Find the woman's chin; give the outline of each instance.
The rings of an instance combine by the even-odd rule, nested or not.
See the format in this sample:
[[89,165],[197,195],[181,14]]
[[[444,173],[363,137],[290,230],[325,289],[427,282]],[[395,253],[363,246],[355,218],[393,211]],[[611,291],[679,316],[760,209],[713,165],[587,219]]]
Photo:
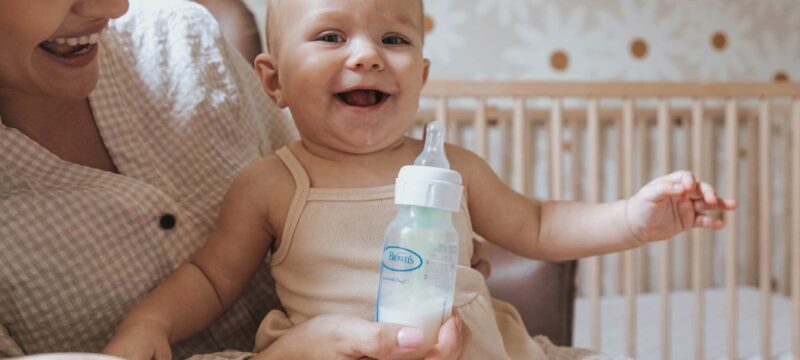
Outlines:
[[95,88],[98,82],[99,70],[97,59],[83,66],[79,67],[69,67],[53,65],[51,61],[44,61],[33,64],[39,71],[40,77],[39,86],[44,95],[54,98],[73,99],[79,99],[86,98]]
[[83,77],[79,77],[72,79],[59,78],[46,82],[44,91],[50,98],[69,99],[84,99],[90,95],[93,92],[97,85],[97,72],[88,72]]

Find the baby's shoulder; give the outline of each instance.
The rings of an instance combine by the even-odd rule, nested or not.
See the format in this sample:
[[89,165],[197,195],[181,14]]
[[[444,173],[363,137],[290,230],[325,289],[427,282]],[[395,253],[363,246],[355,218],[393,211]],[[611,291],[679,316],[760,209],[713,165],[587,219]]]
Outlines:
[[264,214],[271,225],[274,229],[280,229],[283,219],[291,204],[296,188],[294,180],[290,172],[277,155],[269,155],[254,161],[241,172],[231,186],[228,192],[241,201],[251,204],[257,212]]
[[291,173],[280,158],[276,154],[272,154],[263,157],[250,164],[240,175],[247,178],[251,181],[256,183],[265,188],[265,191],[273,192],[283,190],[287,188],[294,188],[294,180]]
[[253,162],[242,171],[233,182],[231,186],[231,191],[246,197],[252,197],[256,199],[263,199],[269,202],[285,193],[293,194],[295,185],[291,174],[278,157],[274,155],[269,155],[261,158]]
[[452,169],[458,171],[462,176],[466,185],[473,179],[487,175],[487,171],[491,172],[492,170],[483,158],[471,151],[458,145],[450,144],[446,144],[446,153]]

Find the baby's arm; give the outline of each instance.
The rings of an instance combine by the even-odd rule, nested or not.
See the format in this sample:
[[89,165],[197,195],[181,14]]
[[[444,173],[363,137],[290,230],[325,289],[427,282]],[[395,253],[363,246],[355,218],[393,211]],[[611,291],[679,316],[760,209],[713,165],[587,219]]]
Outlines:
[[514,191],[504,184],[481,158],[463,149],[452,147],[447,150],[454,165],[464,176],[467,192],[468,205],[474,230],[492,243],[525,257],[554,261],[566,260],[615,252],[634,248],[645,242],[666,239],[691,227],[722,228],[722,221],[708,217],[702,213],[709,210],[732,210],[735,206],[732,200],[725,200],[717,197],[712,186],[696,182],[690,172],[680,172],[656,179],[631,198],[610,203],[594,204],[566,201],[553,201],[539,202],[528,198]]
[[270,202],[268,190],[273,177],[264,175],[264,160],[262,159],[240,174],[229,189],[222,202],[216,226],[207,243],[165,280],[130,312],[119,327],[116,335],[104,351],[127,358],[141,359],[160,358],[163,353],[169,353],[169,344],[186,339],[210,325],[237,299],[263,260],[272,242],[274,232],[268,217],[266,203]]

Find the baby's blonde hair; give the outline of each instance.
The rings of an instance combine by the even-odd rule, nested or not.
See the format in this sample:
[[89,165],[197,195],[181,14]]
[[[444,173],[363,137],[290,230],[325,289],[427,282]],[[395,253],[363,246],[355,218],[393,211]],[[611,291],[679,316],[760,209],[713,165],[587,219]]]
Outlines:
[[[284,1],[282,0],[267,0],[266,29],[266,48],[267,52],[270,52],[270,46],[274,47],[277,42],[278,34],[276,34],[276,29],[282,28],[282,21],[284,21],[283,17],[278,16],[279,11],[278,10]],[[425,25],[424,16],[424,4],[423,0],[418,0],[420,4],[421,11],[420,16],[421,18],[420,23],[423,27],[423,41],[424,39],[424,30]],[[407,0],[397,0],[400,1],[409,1]]]
[[281,28],[278,25],[279,18],[277,16],[277,10],[280,6],[282,0],[267,0],[266,21],[266,48],[268,53],[270,49],[270,44],[275,44],[275,36],[276,38],[275,29]]

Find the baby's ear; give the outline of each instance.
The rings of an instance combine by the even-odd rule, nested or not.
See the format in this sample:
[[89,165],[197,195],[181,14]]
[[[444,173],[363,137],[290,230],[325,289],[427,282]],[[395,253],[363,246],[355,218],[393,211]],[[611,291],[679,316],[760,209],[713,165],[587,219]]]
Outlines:
[[284,108],[288,105],[283,98],[282,94],[282,90],[279,79],[277,70],[276,59],[268,53],[262,53],[255,58],[254,65],[256,71],[261,81],[262,87],[265,92],[279,108]]

